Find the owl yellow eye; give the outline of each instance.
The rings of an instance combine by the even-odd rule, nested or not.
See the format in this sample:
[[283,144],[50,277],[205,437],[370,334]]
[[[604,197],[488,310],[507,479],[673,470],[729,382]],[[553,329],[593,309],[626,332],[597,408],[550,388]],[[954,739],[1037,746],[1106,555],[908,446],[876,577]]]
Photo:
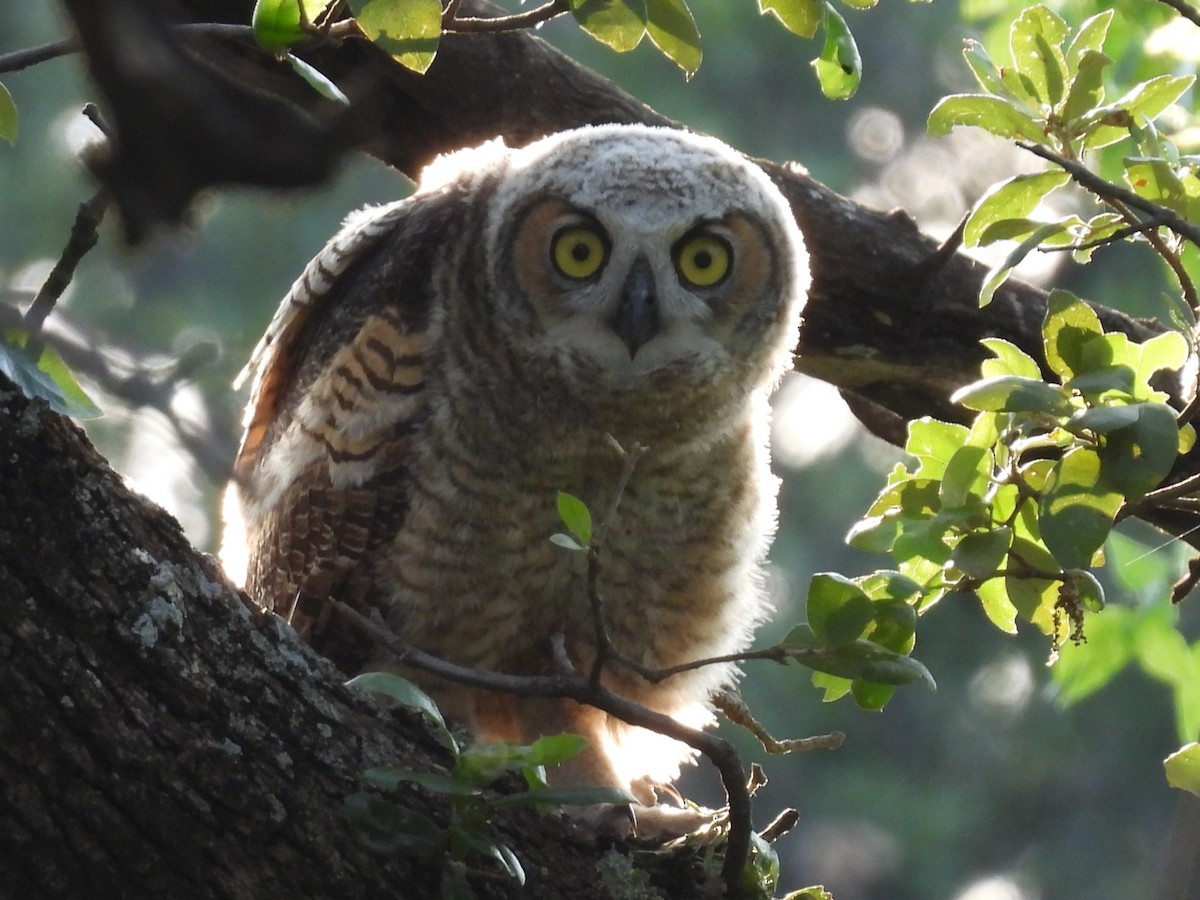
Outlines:
[[732,254],[729,245],[725,241],[711,235],[695,235],[684,239],[676,251],[676,268],[682,279],[689,285],[699,287],[709,287],[718,283],[727,275],[730,268]]
[[555,267],[563,275],[572,279],[587,279],[597,274],[604,264],[607,254],[607,245],[602,235],[592,228],[577,226],[563,228],[554,237],[551,250],[551,256]]

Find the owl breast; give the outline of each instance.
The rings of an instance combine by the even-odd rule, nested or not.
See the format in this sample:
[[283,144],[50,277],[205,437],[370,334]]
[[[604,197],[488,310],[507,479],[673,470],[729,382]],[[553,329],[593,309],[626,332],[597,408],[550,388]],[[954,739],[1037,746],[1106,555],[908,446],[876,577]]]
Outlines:
[[[330,596],[384,621],[404,642],[463,666],[508,673],[545,675],[567,665],[589,672],[597,645],[595,609],[616,651],[644,667],[657,668],[738,652],[767,612],[759,575],[773,527],[777,481],[769,470],[767,395],[790,361],[809,276],[804,248],[786,203],[760,169],[717,141],[666,129],[613,125],[559,134],[516,151],[494,146],[462,159],[440,187],[425,186],[412,199],[355,215],[306,269],[282,303],[247,368],[255,377],[234,484],[250,550],[246,589],[351,673],[368,667],[398,670],[424,684],[447,714],[469,725],[478,739],[527,742],[558,731],[583,734],[589,749],[551,774],[553,783],[612,785],[654,802],[646,781],[671,779],[689,750],[569,701],[471,690],[408,669],[330,613]],[[609,689],[695,726],[709,720],[712,694],[737,676],[733,666],[715,663],[653,684],[614,662],[601,673]],[[589,580],[589,556],[554,544],[559,491],[581,498],[604,536]],[[625,460],[613,444],[645,448],[622,490]]]

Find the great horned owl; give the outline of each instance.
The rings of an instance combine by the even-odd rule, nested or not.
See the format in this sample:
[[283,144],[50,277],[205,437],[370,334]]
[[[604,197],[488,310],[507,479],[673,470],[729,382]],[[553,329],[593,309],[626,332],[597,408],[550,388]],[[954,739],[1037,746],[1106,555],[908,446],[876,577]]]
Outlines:
[[[286,617],[347,671],[395,666],[338,617],[321,617],[322,599],[333,596],[379,618],[408,643],[458,664],[510,673],[535,674],[555,671],[551,637],[562,634],[570,661],[586,672],[594,649],[584,555],[555,545],[557,491],[573,493],[599,515],[612,502],[623,463],[609,441],[648,447],[627,485],[597,568],[608,631],[617,650],[652,668],[743,650],[767,610],[759,571],[774,525],[777,481],[768,469],[768,393],[789,363],[808,283],[807,256],[787,204],[763,171],[718,141],[675,130],[606,125],[564,132],[512,151],[497,143],[449,157],[412,198],[356,214],[309,265],[282,303],[246,369],[254,381],[235,478],[249,549],[247,591]],[[486,694],[404,671],[429,690],[447,715],[467,724],[479,739],[524,742],[564,730],[588,737],[589,750],[550,776],[557,783],[619,786],[652,804],[651,784],[674,778],[689,749],[568,701]],[[732,665],[712,665],[653,685],[615,664],[602,674],[612,691],[696,726],[711,720],[710,696],[737,676]]]

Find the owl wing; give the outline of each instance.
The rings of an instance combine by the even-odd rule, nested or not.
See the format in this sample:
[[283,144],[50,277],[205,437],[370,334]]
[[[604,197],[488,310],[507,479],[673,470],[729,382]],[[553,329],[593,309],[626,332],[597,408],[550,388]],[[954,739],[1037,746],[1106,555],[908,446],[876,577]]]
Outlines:
[[239,497],[249,559],[245,589],[263,605],[283,615],[322,652],[348,671],[356,671],[367,653],[367,642],[344,623],[330,617],[326,598],[332,596],[371,614],[372,562],[395,535],[406,512],[406,479],[411,441],[426,413],[431,316],[435,304],[434,269],[463,204],[448,190],[357,213],[308,265],[285,297],[238,381],[253,380],[243,440],[236,459],[234,481]]

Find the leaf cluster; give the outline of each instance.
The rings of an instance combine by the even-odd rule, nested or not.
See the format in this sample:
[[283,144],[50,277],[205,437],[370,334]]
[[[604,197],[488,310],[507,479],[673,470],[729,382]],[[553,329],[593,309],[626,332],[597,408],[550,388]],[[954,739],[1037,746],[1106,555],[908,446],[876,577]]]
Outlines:
[[922,613],[951,591],[974,591],[991,621],[1004,632],[1015,633],[1018,620],[1028,621],[1053,638],[1054,646],[1079,633],[1084,612],[1103,608],[1104,592],[1089,568],[1103,563],[1101,549],[1124,505],[1144,496],[1167,476],[1180,450],[1194,442],[1194,429],[1179,425],[1175,412],[1151,382],[1157,371],[1180,368],[1189,354],[1186,340],[1172,331],[1139,344],[1118,333],[1106,333],[1091,307],[1066,292],[1052,293],[1043,327],[1044,353],[1051,372],[1045,379],[1037,362],[1012,344],[995,338],[983,342],[996,357],[983,363],[981,379],[959,390],[953,399],[978,413],[970,427],[924,419],[911,423],[906,448],[916,464],[898,464],[866,517],[851,530],[848,541],[861,549],[891,552],[902,574],[920,586]]
[[[358,827],[365,843],[378,852],[428,855],[443,860],[441,896],[447,900],[467,900],[476,896],[469,879],[472,859],[489,860],[507,876],[523,886],[526,874],[516,854],[500,840],[491,825],[492,815],[499,809],[532,805],[544,808],[563,805],[630,804],[636,800],[625,792],[603,787],[554,788],[547,783],[546,768],[569,760],[587,748],[587,739],[575,734],[546,735],[529,745],[486,743],[462,747],[454,737],[433,700],[412,683],[392,673],[372,672],[355,677],[349,685],[378,693],[420,714],[452,756],[452,764],[446,772],[421,772],[390,766],[371,768],[362,774],[363,781],[377,792],[357,792],[346,799],[345,816]],[[380,797],[377,791],[395,791],[408,784],[445,798],[450,813],[444,826],[423,813]],[[526,784],[526,790],[500,795],[490,788],[498,779],[515,772]]]

